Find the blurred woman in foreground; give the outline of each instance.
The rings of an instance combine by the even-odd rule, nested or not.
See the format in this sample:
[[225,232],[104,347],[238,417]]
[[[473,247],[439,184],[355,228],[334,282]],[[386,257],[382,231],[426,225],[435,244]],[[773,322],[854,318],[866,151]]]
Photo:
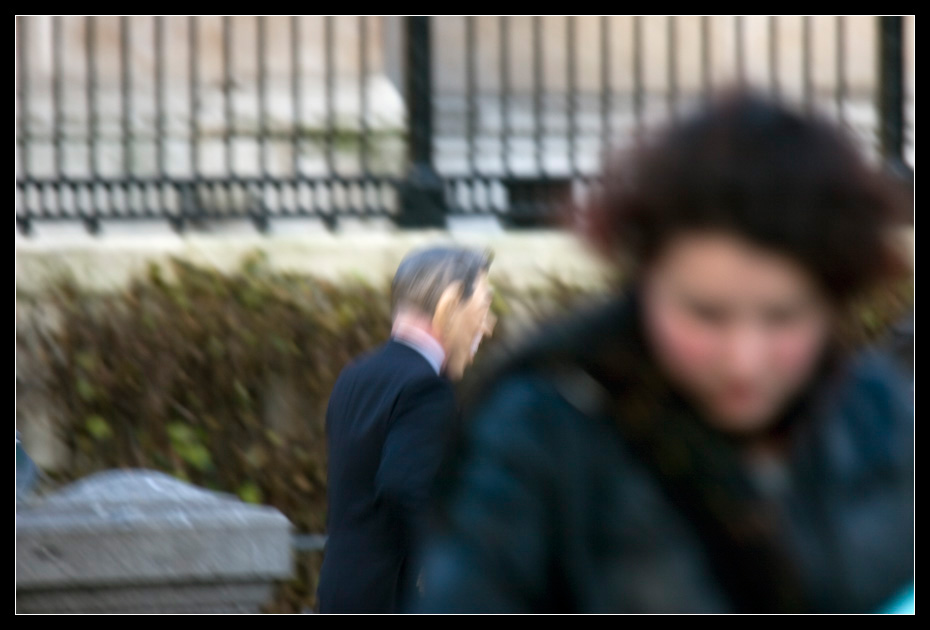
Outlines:
[[611,303],[549,327],[495,372],[473,404],[455,468],[443,492],[437,532],[427,551],[421,610],[432,612],[874,612],[913,581],[913,412],[909,386],[890,361],[875,352],[842,348],[835,334],[854,297],[901,272],[887,235],[902,207],[893,187],[863,162],[849,142],[828,123],[804,118],[753,96],[737,96],[720,101],[701,114],[670,129],[606,170],[602,194],[578,215],[590,240],[628,272],[629,284]]

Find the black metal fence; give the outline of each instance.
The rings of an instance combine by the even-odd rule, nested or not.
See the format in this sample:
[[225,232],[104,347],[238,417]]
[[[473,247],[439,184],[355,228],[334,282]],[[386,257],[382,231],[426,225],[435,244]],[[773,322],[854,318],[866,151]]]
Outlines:
[[166,219],[178,230],[199,229],[232,218],[249,218],[260,231],[284,217],[316,217],[332,228],[342,217],[388,216],[400,226],[444,226],[449,215],[494,215],[509,225],[545,224],[557,199],[581,194],[595,181],[604,151],[629,143],[644,126],[688,112],[721,85],[748,84],[810,109],[826,111],[850,127],[868,152],[902,174],[910,174],[913,137],[913,18],[791,17],[464,17],[460,18],[296,17],[17,17],[16,224],[24,234],[41,221],[81,221],[92,233],[111,220]]

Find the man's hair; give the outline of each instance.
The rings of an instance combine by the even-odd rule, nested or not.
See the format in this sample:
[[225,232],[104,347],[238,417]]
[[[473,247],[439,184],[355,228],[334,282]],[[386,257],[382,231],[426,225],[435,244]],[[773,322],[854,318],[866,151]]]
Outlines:
[[430,316],[434,314],[438,301],[447,287],[457,282],[461,283],[463,291],[462,299],[468,299],[472,294],[479,274],[489,269],[492,258],[490,253],[454,247],[431,247],[408,254],[400,264],[395,274],[391,287],[392,301],[392,313],[395,317],[399,309],[412,308]]
[[845,133],[820,117],[800,115],[754,94],[728,94],[699,114],[673,126],[606,168],[603,191],[583,211],[587,237],[608,255],[626,254],[636,270],[649,266],[676,235],[689,231],[723,230],[796,260],[815,278],[834,301],[841,304],[875,282],[899,274],[902,263],[888,246],[885,230],[907,213],[907,201],[900,188],[864,161]]

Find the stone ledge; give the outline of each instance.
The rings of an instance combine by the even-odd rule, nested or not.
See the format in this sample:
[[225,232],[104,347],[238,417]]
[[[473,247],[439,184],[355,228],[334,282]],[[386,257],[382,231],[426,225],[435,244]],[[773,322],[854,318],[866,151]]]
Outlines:
[[254,611],[270,597],[270,585],[276,580],[288,578],[292,572],[292,529],[288,520],[274,508],[246,504],[231,496],[203,490],[154,471],[110,471],[94,475],[47,497],[21,506],[16,518],[16,605],[24,612],[115,612]]

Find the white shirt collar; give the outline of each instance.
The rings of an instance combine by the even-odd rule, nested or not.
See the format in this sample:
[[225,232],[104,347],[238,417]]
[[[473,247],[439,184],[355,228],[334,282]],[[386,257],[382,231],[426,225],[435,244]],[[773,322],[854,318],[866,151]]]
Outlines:
[[438,375],[445,360],[445,353],[440,343],[431,335],[418,327],[400,322],[396,322],[392,331],[392,338],[396,341],[409,346],[421,354],[427,361]]

